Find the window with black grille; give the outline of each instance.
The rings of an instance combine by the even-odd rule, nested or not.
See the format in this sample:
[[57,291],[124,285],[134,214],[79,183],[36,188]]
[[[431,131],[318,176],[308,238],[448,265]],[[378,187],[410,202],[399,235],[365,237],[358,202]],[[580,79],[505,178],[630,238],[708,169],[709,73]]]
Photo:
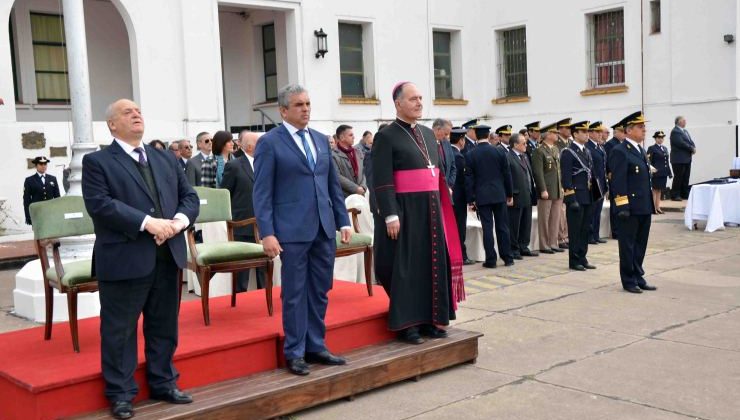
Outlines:
[[498,71],[499,75],[498,94],[499,98],[528,96],[527,69],[526,28],[518,28],[498,32],[499,56]]
[[589,22],[589,44],[588,53],[591,64],[588,83],[590,88],[596,88],[623,85],[625,81],[624,29],[624,16],[623,9],[590,15]]

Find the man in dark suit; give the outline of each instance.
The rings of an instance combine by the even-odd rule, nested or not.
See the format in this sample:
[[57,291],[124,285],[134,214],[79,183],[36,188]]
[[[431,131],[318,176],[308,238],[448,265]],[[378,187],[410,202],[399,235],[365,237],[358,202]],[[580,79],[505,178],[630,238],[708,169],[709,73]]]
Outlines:
[[180,157],[178,161],[184,172],[186,172],[187,166],[187,162],[191,159],[193,154],[192,151],[192,147],[190,141],[186,139],[178,140],[179,149],[180,153]]
[[493,231],[495,222],[496,236],[498,240],[499,252],[507,267],[514,264],[511,249],[507,206],[513,205],[513,188],[511,174],[506,153],[502,148],[492,146],[487,140],[491,127],[486,125],[477,125],[475,129],[477,138],[481,139],[473,150],[466,155],[467,170],[466,175],[467,202],[474,204],[480,217],[483,231],[483,238],[486,260],[482,267],[491,268],[496,268],[497,255],[494,245]]
[[468,205],[466,197],[466,188],[465,184],[466,180],[466,164],[465,157],[462,152],[466,146],[466,139],[465,135],[467,130],[463,128],[452,128],[450,135],[450,141],[455,162],[456,174],[454,183],[451,187],[452,191],[453,210],[455,215],[458,231],[464,265],[472,265],[476,262],[468,258],[465,245]]
[[111,403],[111,414],[117,418],[133,417],[132,401],[139,390],[133,375],[137,366],[137,322],[143,311],[147,379],[151,398],[178,404],[191,403],[193,398],[178,389],[176,382],[179,376],[172,359],[177,345],[177,318],[179,306],[179,287],[177,271],[186,267],[186,246],[183,232],[199,214],[199,200],[172,154],[143,144],[144,122],[138,107],[133,101],[122,99],[111,104],[106,111],[107,125],[114,139],[109,147],[83,157],[82,188],[85,205],[93,221],[96,237],[93,252],[93,275],[98,279],[101,310],[101,349],[105,394]]
[[[602,146],[602,135],[603,129],[601,120],[593,123],[589,127],[589,139],[586,146],[591,156],[593,164],[593,174],[596,181],[601,192],[605,194],[607,190],[606,169],[606,153]],[[600,228],[601,214],[603,207],[603,196],[593,203],[592,216],[589,223],[590,227],[590,235],[588,240],[589,244],[594,245],[607,242],[600,238],[599,234]]]
[[570,125],[574,141],[561,152],[561,175],[565,201],[569,241],[569,269],[580,271],[597,268],[588,262],[587,258],[590,223],[594,201],[601,197],[598,193],[598,185],[594,177],[593,164],[590,154],[585,145],[588,140],[589,121],[583,121]]
[[[258,133],[242,132],[240,145],[242,153],[241,157],[231,160],[225,164],[221,187],[229,190],[231,197],[232,219],[238,221],[244,220],[254,217],[253,192],[255,178],[254,167],[254,153],[259,137]],[[253,226],[237,227],[234,232],[234,240],[253,243],[256,241]],[[237,279],[236,292],[243,292],[248,290],[250,269],[237,273]],[[256,271],[256,285],[258,289],[264,288],[264,270],[259,267]]]
[[467,130],[465,137],[465,147],[460,151],[465,155],[475,148],[478,140],[475,135],[475,131],[474,127],[479,124],[477,119],[472,119],[462,124],[461,127]]
[[30,204],[36,202],[50,200],[61,196],[58,183],[55,177],[46,173],[50,160],[43,156],[38,156],[31,161],[35,165],[36,173],[26,178],[24,182],[24,191],[23,195],[25,218],[26,225],[31,225],[32,221],[30,217],[29,208]]
[[448,120],[440,118],[436,118],[432,124],[432,128],[435,138],[437,141],[438,153],[440,157],[440,165],[444,173],[448,188],[452,189],[452,187],[455,183],[457,174],[456,165],[454,154],[450,141],[450,135],[452,128],[452,123]]
[[686,129],[686,119],[679,115],[675,120],[675,126],[672,130],[670,136],[670,161],[673,168],[673,172],[674,176],[671,188],[671,199],[674,201],[680,201],[683,199],[688,199],[692,158],[696,151],[696,146],[688,131]]
[[611,192],[614,196],[619,220],[619,234],[618,238],[620,267],[620,276],[623,288],[630,293],[641,293],[645,290],[656,290],[655,286],[648,284],[644,278],[643,263],[649,237],[651,222],[654,206],[651,194],[650,166],[643,145],[646,132],[645,125],[646,121],[640,110],[625,118],[623,124],[625,128],[626,140],[612,150],[609,157],[609,167],[611,171]]
[[201,186],[202,180],[202,174],[201,170],[204,160],[213,156],[212,153],[212,137],[210,133],[206,132],[201,132],[196,137],[196,146],[198,149],[198,153],[189,160],[186,165],[186,170],[185,170],[188,182],[192,186]]
[[512,254],[514,259],[522,259],[522,256],[539,256],[538,252],[534,252],[529,249],[531,235],[532,215],[532,207],[537,201],[534,179],[529,159],[526,154],[527,146],[527,139],[518,133],[514,133],[509,140],[510,150],[507,156],[511,172],[513,188],[513,204],[507,210],[508,212]]
[[283,326],[285,335],[284,354],[288,370],[297,375],[310,374],[308,363],[339,365],[347,363],[344,359],[334,355],[326,349],[324,319],[328,301],[327,294],[332,285],[337,231],[341,226],[341,242],[348,243],[351,236],[350,223],[336,169],[332,162],[330,147],[325,135],[308,128],[311,106],[308,92],[300,85],[288,85],[278,92],[278,102],[283,124],[269,131],[259,141],[255,156],[255,180],[254,195],[255,213],[265,252],[271,259],[280,254],[282,265],[282,294]]

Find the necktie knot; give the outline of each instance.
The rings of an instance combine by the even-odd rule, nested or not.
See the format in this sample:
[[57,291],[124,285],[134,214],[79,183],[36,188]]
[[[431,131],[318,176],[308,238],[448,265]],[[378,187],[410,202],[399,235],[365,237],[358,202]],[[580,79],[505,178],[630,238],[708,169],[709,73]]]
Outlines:
[[138,153],[139,156],[138,161],[142,166],[147,166],[147,161],[144,153],[144,149],[141,147],[137,147],[133,150]]

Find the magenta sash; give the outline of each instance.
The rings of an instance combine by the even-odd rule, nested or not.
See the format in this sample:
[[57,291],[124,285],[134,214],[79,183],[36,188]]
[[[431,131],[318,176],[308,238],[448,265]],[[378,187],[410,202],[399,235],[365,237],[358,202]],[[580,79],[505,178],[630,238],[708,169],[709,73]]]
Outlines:
[[457,226],[448,189],[445,181],[440,175],[439,169],[435,167],[433,176],[430,168],[394,171],[394,180],[396,193],[406,193],[439,191],[443,226],[451,266],[452,284],[452,293],[453,309],[457,311],[457,303],[465,300],[465,295],[462,264],[462,253]]

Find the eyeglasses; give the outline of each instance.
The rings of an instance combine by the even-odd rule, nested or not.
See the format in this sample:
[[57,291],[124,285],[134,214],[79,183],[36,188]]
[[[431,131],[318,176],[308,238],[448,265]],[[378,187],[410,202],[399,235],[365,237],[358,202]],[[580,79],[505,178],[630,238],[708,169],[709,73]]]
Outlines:
[[206,144],[207,144],[211,143],[211,139],[205,139],[202,141]]
[[192,149],[192,146],[181,146],[180,149],[185,149],[189,150]]

